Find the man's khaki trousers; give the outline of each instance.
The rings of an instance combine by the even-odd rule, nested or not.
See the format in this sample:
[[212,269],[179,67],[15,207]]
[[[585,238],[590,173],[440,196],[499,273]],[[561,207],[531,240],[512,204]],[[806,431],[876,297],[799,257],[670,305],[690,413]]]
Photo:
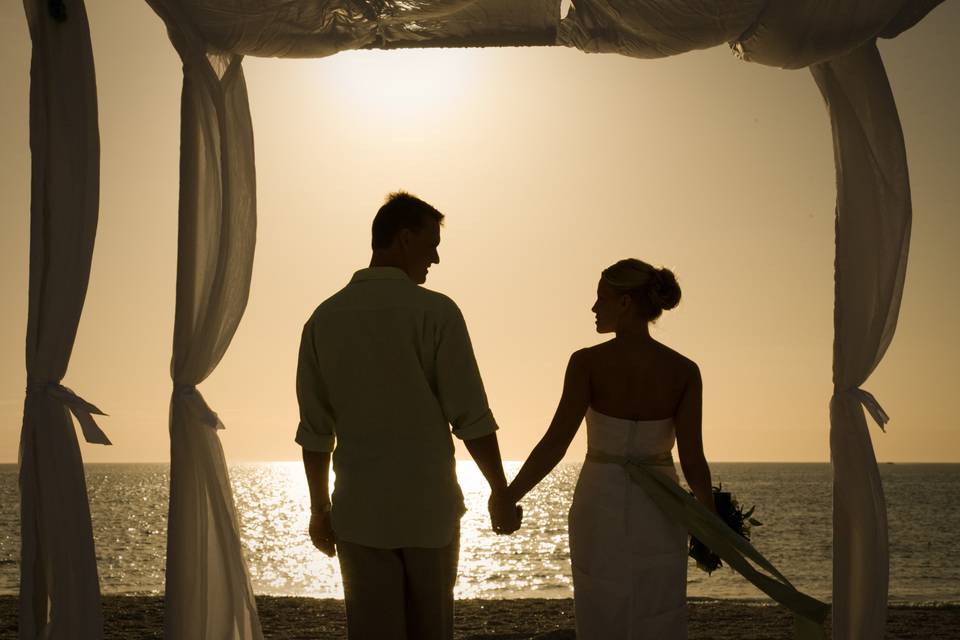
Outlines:
[[341,540],[337,542],[337,550],[343,579],[349,640],[453,640],[453,590],[457,573],[459,549],[459,530],[452,542],[443,548],[427,548],[411,547],[391,549],[373,548]]

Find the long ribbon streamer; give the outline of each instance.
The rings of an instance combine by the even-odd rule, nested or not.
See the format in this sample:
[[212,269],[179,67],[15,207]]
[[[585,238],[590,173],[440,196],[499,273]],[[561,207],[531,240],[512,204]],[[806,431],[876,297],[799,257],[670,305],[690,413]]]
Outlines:
[[[730,566],[762,591],[794,613],[794,637],[798,640],[825,640],[823,624],[829,611],[829,605],[800,592],[761,554],[745,539],[736,533],[719,518],[686,492],[674,480],[650,468],[665,465],[662,459],[639,460],[590,450],[586,460],[599,463],[617,464],[624,467],[632,481],[642,487],[655,504],[669,517],[682,524],[695,536],[721,557]],[[751,564],[751,560],[769,574],[761,572]]]
[[874,396],[869,392],[861,388],[857,388],[850,391],[870,414],[884,433],[885,431],[885,425],[889,421],[889,417]]

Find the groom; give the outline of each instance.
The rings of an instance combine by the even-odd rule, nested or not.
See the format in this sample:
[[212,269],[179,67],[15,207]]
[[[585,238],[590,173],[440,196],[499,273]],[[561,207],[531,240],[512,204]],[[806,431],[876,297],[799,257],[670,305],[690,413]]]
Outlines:
[[[391,194],[373,219],[371,266],[356,272],[348,285],[317,307],[303,329],[297,374],[300,421],[295,440],[301,445],[311,500],[310,536],[315,546],[329,556],[339,555],[347,612],[348,636],[351,640],[450,640],[453,636],[453,593],[459,552],[459,519],[466,510],[456,476],[452,434],[462,439],[492,489],[488,507],[495,532],[511,533],[520,527],[520,509],[506,497],[506,483],[496,435],[497,426],[488,405],[463,316],[452,299],[422,287],[430,267],[439,262],[440,229],[444,216],[429,204],[405,192]],[[336,479],[332,500],[327,486],[331,451]]]

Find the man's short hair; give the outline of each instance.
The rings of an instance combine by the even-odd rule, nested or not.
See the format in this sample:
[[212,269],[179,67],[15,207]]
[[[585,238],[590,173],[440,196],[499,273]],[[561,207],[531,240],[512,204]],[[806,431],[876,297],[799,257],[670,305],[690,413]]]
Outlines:
[[379,209],[373,221],[372,228],[372,246],[374,250],[388,248],[401,230],[406,229],[416,232],[422,230],[428,220],[434,220],[442,226],[444,215],[423,200],[403,191],[399,191],[388,195],[386,202]]

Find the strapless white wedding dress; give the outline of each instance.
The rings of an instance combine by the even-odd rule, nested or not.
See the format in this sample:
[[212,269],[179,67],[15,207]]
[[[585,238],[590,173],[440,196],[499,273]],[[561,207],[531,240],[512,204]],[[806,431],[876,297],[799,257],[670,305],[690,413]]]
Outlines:
[[[631,481],[623,465],[595,462],[588,459],[581,469],[569,515],[569,535],[574,592],[577,636],[579,640],[685,640],[687,636],[686,585],[687,553],[687,533],[685,527],[668,519],[649,498],[641,487]],[[675,443],[674,420],[638,421],[610,417],[591,409],[587,411],[588,446],[591,451],[640,461],[668,457]],[[678,477],[672,464],[651,467],[678,482]]]

